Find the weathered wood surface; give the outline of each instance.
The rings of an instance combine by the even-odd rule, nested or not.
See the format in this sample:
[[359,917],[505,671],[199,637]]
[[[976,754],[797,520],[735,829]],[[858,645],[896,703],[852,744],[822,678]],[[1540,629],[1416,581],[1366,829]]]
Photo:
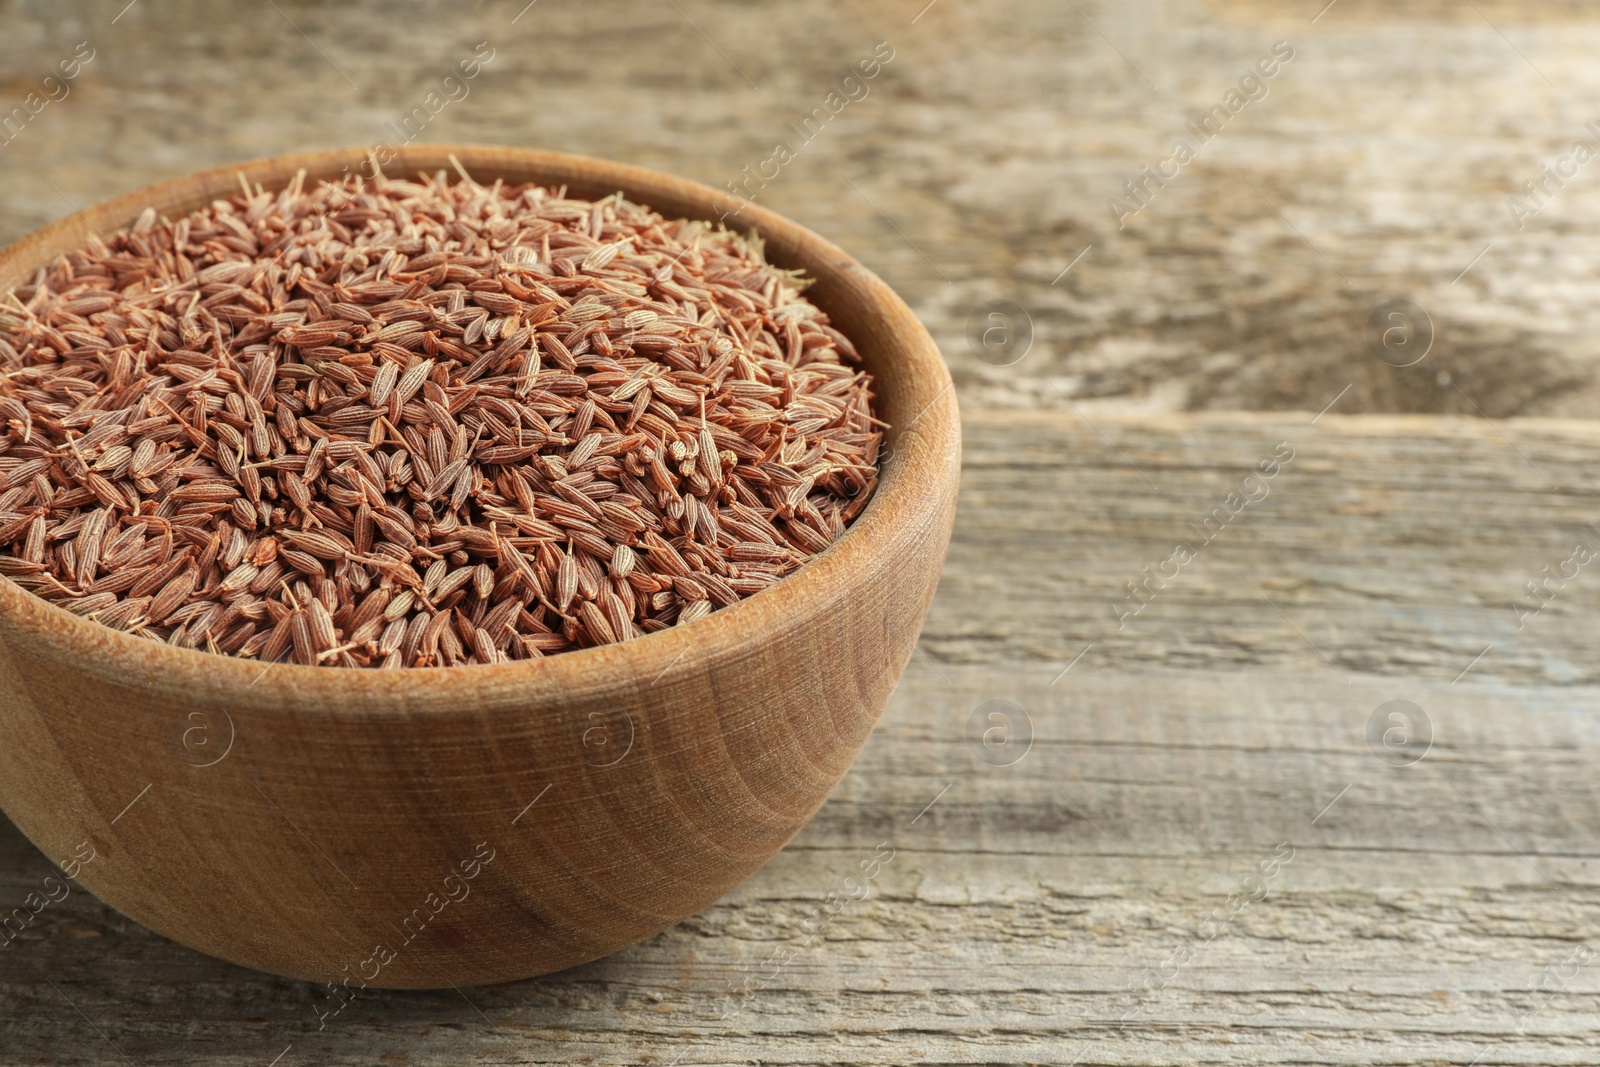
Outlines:
[[[7,1062],[74,1063],[143,1063],[319,1063],[528,1063],[1585,1064],[1600,1058],[1600,860],[1594,665],[1600,582],[1585,568],[1519,633],[1509,604],[1526,578],[1600,538],[1588,525],[1600,495],[1590,469],[1600,430],[1585,424],[1287,414],[1138,419],[978,414],[966,419],[966,474],[954,548],[922,645],[863,756],[816,818],[766,869],[707,912],[615,957],[541,980],[477,990],[365,995],[318,1031],[314,987],[241,970],[186,951],[119,918],[80,891],[42,913],[0,960],[0,1041]],[[1296,449],[1264,499],[1243,509],[1120,633],[1106,600],[1223,498],[1281,440]],[[1389,700],[1412,700],[1432,722],[1433,746],[1419,763],[1391,766],[1364,739],[1369,717]],[[985,749],[968,725],[973,710],[991,700],[1015,701],[1031,723],[1032,745]],[[18,903],[51,872],[47,862],[9,829],[0,839],[0,899]],[[866,898],[817,920],[863,861],[893,849]]]
[[[721,187],[789,142],[797,151],[757,199],[843,245],[900,289],[946,350],[967,406],[1070,409],[1066,402],[1129,410],[1318,408],[1351,381],[1342,410],[1600,415],[1600,279],[1591,266],[1600,228],[1600,160],[1581,167],[1520,230],[1506,200],[1600,121],[1600,10],[1585,2],[1339,0],[1312,24],[1329,0],[1081,0],[835,0],[829,3],[479,1],[472,4],[332,5],[293,0],[216,9],[199,0],[107,0],[72,8],[9,0],[0,9],[0,115],[15,107],[83,39],[97,50],[63,101],[48,104],[0,154],[0,239],[14,238],[70,210],[147,183],[240,159],[381,140],[482,40],[495,51],[462,100],[446,104],[418,135],[423,142],[471,141],[575,151],[653,167]],[[1375,308],[1396,297],[1412,297],[1431,314],[1438,334],[1432,359],[1402,376],[1368,357],[1362,326]],[[991,367],[968,349],[966,325],[977,306],[1000,298],[1029,310],[1037,333],[1033,351],[1013,367]],[[1208,144],[1186,132],[1282,39],[1296,54]],[[1197,157],[1120,230],[1106,203],[1187,136]],[[895,57],[806,144],[791,131],[883,40]]]
[[[1584,3],[1338,1],[1303,2],[896,0],[823,4],[583,3],[509,0],[445,7],[290,4],[217,8],[182,0],[126,0],[79,6],[0,3],[0,114],[86,38],[98,51],[73,88],[0,151],[0,240],[133,186],[241,158],[378,139],[481,39],[498,50],[465,99],[442,110],[421,138],[529,145],[614,157],[720,185],[759,161],[881,39],[896,58],[758,198],[839,242],[899,288],[944,346],[967,410],[1056,408],[1058,416],[971,415],[956,544],[922,646],[867,752],[817,818],[770,866],[707,913],[617,957],[541,981],[484,990],[372,996],[317,1031],[312,987],[245,972],[177,948],[74,892],[0,955],[0,1062],[158,1063],[590,1063],[1573,1064],[1597,1062],[1600,969],[1584,960],[1596,937],[1597,580],[1587,567],[1520,631],[1511,600],[1596,534],[1595,431],[1570,422],[1492,426],[1476,417],[1600,413],[1600,290],[1588,254],[1600,232],[1600,163],[1590,163],[1519,230],[1505,201],[1598,119],[1600,13]],[[1122,231],[1105,205],[1282,38],[1297,55]],[[1296,460],[1120,632],[1109,605],[1285,439]],[[1399,372],[1372,358],[1363,327],[1374,307],[1406,295],[1431,312],[1438,337],[1427,361]],[[1363,740],[1369,715],[1392,698],[1426,708],[1438,740],[1415,767],[1387,766]],[[965,734],[974,707],[995,698],[1025,706],[1037,740],[1014,767],[981,763]],[[966,343],[968,317],[993,298],[1028,309],[1036,342],[1015,366],[989,366]],[[847,906],[808,947],[801,924],[883,840],[897,850],[867,900]],[[1220,928],[1199,923],[1283,840],[1297,851],[1258,900]],[[51,868],[9,828],[0,837],[0,904],[18,905]],[[1459,412],[1465,422],[1348,421],[1354,412]],[[1171,411],[1300,408],[1303,416],[1167,418]],[[748,981],[755,991],[723,1020],[719,993]],[[766,983],[758,975],[776,948],[796,955]]]

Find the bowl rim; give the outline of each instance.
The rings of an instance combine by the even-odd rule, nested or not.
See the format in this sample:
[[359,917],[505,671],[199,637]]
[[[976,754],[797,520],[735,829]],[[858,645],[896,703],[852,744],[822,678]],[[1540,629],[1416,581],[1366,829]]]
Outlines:
[[[834,302],[854,297],[890,327],[882,332],[895,350],[882,353],[875,375],[875,404],[891,403],[885,384],[893,376],[900,405],[917,412],[905,421],[891,418],[875,496],[835,542],[773,585],[693,622],[615,643],[503,663],[385,670],[314,666],[256,660],[165,644],[74,614],[0,575],[0,627],[22,632],[90,675],[191,688],[195,684],[256,711],[305,710],[308,694],[332,702],[324,709],[336,716],[352,707],[381,714],[459,707],[463,690],[546,689],[573,697],[627,686],[642,677],[660,681],[693,647],[697,668],[747,655],[753,635],[783,631],[785,619],[815,615],[842,591],[856,587],[897,548],[936,531],[945,496],[954,494],[954,469],[959,467],[959,421],[953,383],[934,340],[896,292],[842,249],[798,223],[736,195],[653,169],[576,154],[492,145],[442,144],[402,146],[383,167],[388,178],[450,169],[455,160],[485,182],[503,168],[538,172],[518,181],[562,187],[598,181],[671,219],[681,214],[659,205],[680,200],[706,209],[703,219],[734,217],[728,228],[757,233],[776,258],[825,264],[825,270],[807,270],[815,283],[827,278],[845,287]],[[146,208],[189,186],[189,197],[166,211],[193,210],[245,179],[279,189],[301,169],[312,179],[333,176],[370,158],[371,148],[353,147],[260,157],[166,179],[78,210],[0,248],[0,287],[9,289],[60,253],[87,243],[90,235],[127,227]],[[864,342],[850,337],[866,359]]]

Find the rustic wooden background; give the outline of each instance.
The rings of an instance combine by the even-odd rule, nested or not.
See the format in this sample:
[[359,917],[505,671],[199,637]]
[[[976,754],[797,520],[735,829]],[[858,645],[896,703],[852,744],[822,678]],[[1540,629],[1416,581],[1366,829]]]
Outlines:
[[[73,7],[0,2],[0,116],[85,40],[96,50],[66,99],[50,103],[0,150],[0,241],[114,193],[189,170],[277,152],[378,140],[482,40],[495,57],[421,137],[559,148],[640,163],[720,185],[756,163],[881,40],[895,58],[763,191],[759,199],[842,243],[896,286],[935,332],[957,377],[967,438],[962,510],[945,579],[913,663],[860,761],[813,823],[765,870],[706,913],[622,954],[554,977],[490,989],[366,995],[318,1030],[315,987],[240,970],[167,943],[75,890],[0,954],[0,1063],[564,1063],[1591,1064],[1600,1060],[1600,855],[1599,580],[1585,567],[1535,600],[1524,588],[1599,546],[1600,276],[1586,252],[1600,235],[1600,160],[1575,169],[1521,228],[1506,202],[1600,123],[1600,11],[1579,2],[1315,0],[912,0],[763,4],[707,0],[361,5],[101,0]],[[1294,58],[1120,230],[1107,204],[1281,40]],[[19,906],[53,869],[8,824],[0,824],[0,907]],[[1295,457],[1206,545],[1193,529],[1282,444]],[[1375,347],[1367,320],[1395,300],[1409,300],[1420,364]],[[1411,701],[1432,745],[1397,751],[1379,742],[1393,700]],[[1129,582],[1161,568],[1181,541],[1197,552],[1118,628]],[[968,341],[992,301],[1010,301],[1013,345],[994,354]],[[846,874],[885,843],[894,851],[865,900],[844,902]],[[982,740],[997,707],[1012,729]]]

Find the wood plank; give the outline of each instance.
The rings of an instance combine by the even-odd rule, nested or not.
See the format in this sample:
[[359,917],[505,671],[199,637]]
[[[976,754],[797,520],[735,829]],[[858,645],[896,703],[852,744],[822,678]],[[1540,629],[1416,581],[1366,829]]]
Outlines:
[[[79,891],[37,917],[0,966],[0,1041],[51,1064],[115,1062],[108,1041],[136,1062],[266,1063],[292,1045],[281,1063],[777,1063],[1594,1063],[1600,971],[1593,963],[1600,909],[1600,795],[1591,772],[1600,748],[1593,679],[1551,674],[1544,664],[1576,661],[1594,620],[1587,570],[1526,628],[1544,653],[1507,641],[1451,682],[1504,609],[1489,595],[1574,533],[1594,507],[1582,472],[1597,432],[1571,423],[1485,424],[1300,415],[1101,420],[978,414],[966,419],[966,486],[950,564],[922,645],[866,751],[813,822],[766,868],[707,912],[617,956],[549,978],[487,989],[366,995],[318,1031],[313,988],[204,959],[124,921]],[[1283,439],[1295,441],[1296,459],[1119,635],[1103,602],[1105,593]],[[1386,764],[1364,736],[1372,712],[1395,699],[1415,701],[1433,723],[1433,747],[1412,766]],[[976,707],[1013,700],[1030,720],[1033,744],[984,760],[967,724]],[[9,826],[0,836],[0,900],[20,902],[50,871]],[[822,922],[817,914],[883,842],[894,851],[863,898]],[[1246,876],[1290,848],[1293,856],[1259,884]],[[1294,626],[1248,590],[1246,576],[1270,595]],[[1097,646],[1057,678],[1081,640]],[[1337,671],[1311,651],[1295,626],[1327,651]],[[1519,450],[1564,488],[1553,492]]]
[[[936,659],[970,662],[1002,658],[1036,661],[1050,675],[1092,642],[1085,663],[1101,667],[1301,665],[1309,672],[1403,674],[1450,681],[1470,666],[1475,678],[1588,685],[1600,679],[1593,648],[1600,635],[1600,580],[1579,564],[1571,582],[1551,581],[1542,611],[1526,620],[1511,605],[1538,606],[1523,586],[1560,571],[1579,543],[1600,553],[1600,480],[1592,461],[1600,429],[1587,421],[1416,418],[1225,414],[1152,419],[980,413],[968,417],[961,527],[922,646]],[[1255,468],[1283,443],[1295,453],[1276,477],[1262,480]],[[1163,585],[1162,567],[1181,543],[1195,556]],[[1198,529],[1233,493],[1261,498]],[[1126,590],[1129,581],[1139,581],[1146,608]]]
[[[1600,222],[1591,167],[1519,229],[1506,198],[1583,136],[1599,81],[1600,14],[1580,2],[1340,3],[1240,0],[1061,5],[1032,0],[824,5],[682,0],[679,12],[616,3],[487,5],[374,19],[364,6],[282,4],[237,10],[222,20],[197,0],[115,3],[67,20],[44,6],[7,11],[0,53],[8,109],[86,35],[99,51],[80,79],[1,152],[0,240],[128,188],[232,160],[377,138],[481,38],[498,49],[468,98],[443,110],[422,139],[536,145],[637,162],[720,186],[756,162],[880,39],[898,50],[866,99],[849,105],[758,200],[837,240],[903,292],[946,350],[964,405],[1016,412],[968,417],[965,492],[952,556],[921,647],[867,751],[820,814],[772,864],[708,912],[614,958],[543,980],[483,991],[374,995],[316,1031],[314,990],[187,953],[77,892],[41,913],[0,960],[0,1060],[63,1064],[154,1063],[648,1063],[1595,1063],[1596,966],[1562,966],[1595,943],[1596,586],[1587,568],[1521,629],[1510,600],[1595,533],[1595,431],[1580,423],[1487,424],[1476,417],[1600,412],[1593,244]],[[1279,38],[1297,55],[1183,174],[1119,230],[1105,204]],[[1297,459],[1120,631],[1110,605],[1283,439]],[[1402,296],[1428,309],[1438,336],[1427,361],[1397,370],[1374,358],[1363,327],[1374,308]],[[1394,698],[1422,705],[1438,737],[1413,767],[1386,766],[1363,739],[1372,710]],[[980,763],[965,734],[974,707],[1000,698],[1026,707],[1037,740],[1014,767]],[[1036,328],[1033,350],[1008,368],[985,364],[966,341],[973,310],[994,298],[1021,304]],[[809,947],[799,926],[883,840],[898,849],[869,899],[847,907]],[[1208,942],[1197,925],[1280,840],[1298,850],[1268,891]],[[20,905],[51,868],[9,825],[0,825],[0,908]],[[797,955],[724,1021],[718,996],[782,947]],[[1304,408],[1305,415],[1128,421],[1114,414]],[[1455,422],[1344,420],[1352,412],[1450,412]],[[1144,977],[1184,947],[1200,951],[1172,980]]]
[[[1,102],[11,109],[86,37],[97,51],[64,100],[49,103],[0,154],[8,194],[0,205],[0,240],[10,240],[74,209],[144,184],[244,158],[384,140],[480,39],[496,50],[465,96],[432,116],[418,139],[570,150],[654,167],[720,187],[755,170],[782,140],[797,152],[756,198],[847,248],[904,294],[949,354],[965,402],[986,407],[1162,410],[1319,408],[1349,383],[1341,410],[1590,416],[1600,411],[1600,284],[1589,253],[1600,231],[1600,184],[1585,166],[1533,218],[1514,218],[1507,199],[1589,134],[1599,83],[1600,11],[1579,2],[1386,3],[1342,0],[1312,24],[1326,0],[1289,4],[1242,0],[1059,4],[1041,0],[761,4],[698,0],[643,9],[617,0],[559,5],[511,0],[377,18],[366,5],[259,4],[217,19],[203,0],[136,4],[111,25],[126,0],[69,20],[48,6],[10,11],[0,44]],[[1362,328],[1374,309],[1397,297],[1415,299],[1434,319],[1438,342],[1425,363],[1400,373],[1372,357]],[[1014,367],[989,366],[966,342],[972,312],[995,298],[1025,307],[1035,324],[1035,349]],[[1187,132],[1283,39],[1295,57],[1207,144]],[[1182,138],[1193,140],[1197,157],[1120,228],[1107,203]],[[889,64],[809,142],[791,132],[881,40],[895,51]]]

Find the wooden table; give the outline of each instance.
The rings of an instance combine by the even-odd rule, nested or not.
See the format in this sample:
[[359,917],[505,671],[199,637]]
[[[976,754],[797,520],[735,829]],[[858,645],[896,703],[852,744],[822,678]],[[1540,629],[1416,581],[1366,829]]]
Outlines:
[[[0,1062],[269,1064],[1196,1063],[1592,1064],[1600,1060],[1600,802],[1593,769],[1600,754],[1600,567],[1574,561],[1600,549],[1599,405],[1600,285],[1584,254],[1600,231],[1600,163],[1590,163],[1519,230],[1505,199],[1584,134],[1600,82],[1598,17],[1582,4],[1336,4],[1199,3],[873,2],[842,5],[484,3],[462,13],[277,3],[227,13],[182,0],[111,1],[72,15],[26,6],[0,15],[1,113],[84,38],[97,50],[67,99],[49,104],[1,153],[0,239],[127,187],[230,159],[376,138],[480,39],[497,49],[468,97],[437,115],[425,138],[536,144],[627,159],[721,184],[758,159],[881,39],[896,57],[760,197],[841,242],[902,289],[947,349],[966,413],[965,487],[950,562],[918,653],[859,762],[817,817],[765,870],[707,912],[615,958],[504,988],[367,995],[318,1030],[313,986],[245,971],[175,947],[74,890],[0,956]],[[1105,204],[1282,39],[1294,59],[1120,231]],[[1404,297],[1428,310],[1435,346],[1414,368],[1377,359],[1365,326],[1374,309]],[[973,310],[999,298],[1029,312],[1034,347],[1009,367],[967,345]],[[52,869],[7,823],[0,827],[0,907],[19,906]],[[848,901],[847,872],[889,850],[867,899]]]
[[[241,970],[172,945],[78,893],[41,914],[0,965],[5,1043],[47,1063],[149,1062],[282,1063],[1073,1063],[1595,1063],[1599,884],[1595,638],[1600,582],[1587,567],[1518,630],[1521,585],[1583,544],[1599,552],[1598,427],[1580,424],[1305,414],[1097,418],[979,414],[968,417],[964,503],[946,576],[917,655],[863,756],[816,819],[761,873],[706,913],[617,956],[545,979],[489,989],[366,995],[318,1031],[312,986]],[[10,827],[0,838],[0,899],[20,901],[51,869]],[[1369,722],[1392,701],[1411,701],[1430,725],[1431,749],[1389,744],[1368,742]],[[1181,542],[1195,554],[1120,630],[1112,606]],[[1238,514],[1194,532],[1285,441],[1294,455]],[[867,898],[852,902],[845,878],[861,859],[889,853]]]

